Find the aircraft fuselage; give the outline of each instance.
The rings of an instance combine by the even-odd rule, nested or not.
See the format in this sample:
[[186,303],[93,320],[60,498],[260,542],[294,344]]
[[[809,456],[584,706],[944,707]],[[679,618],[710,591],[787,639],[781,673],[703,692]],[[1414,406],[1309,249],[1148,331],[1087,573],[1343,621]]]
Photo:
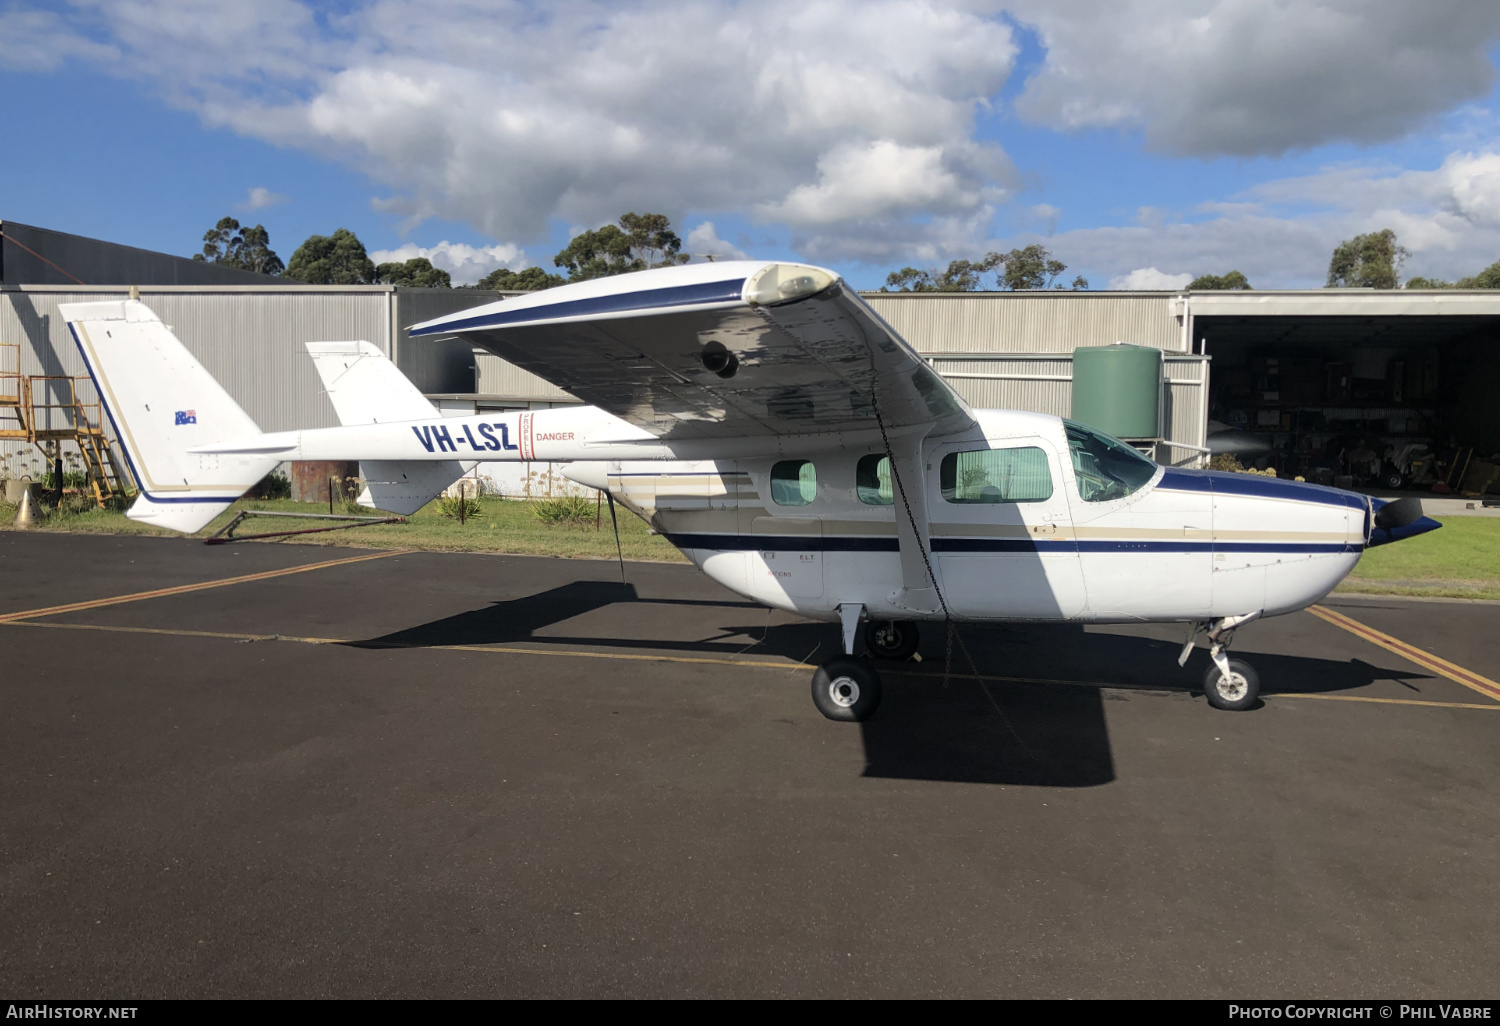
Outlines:
[[[926,492],[928,559],[954,619],[1094,622],[1199,621],[1250,614],[1277,615],[1307,607],[1324,597],[1353,569],[1371,539],[1370,499],[1357,493],[1257,476],[1157,467],[1147,482],[1125,496],[1087,501],[1059,418],[1002,411],[979,411],[980,433],[926,441],[920,479],[902,483],[910,493]],[[858,480],[860,460],[881,455],[879,445],[806,454],[801,460],[625,461],[572,465],[567,475],[594,487],[606,486],[717,582],[755,601],[825,619],[837,619],[840,604],[862,602],[871,618],[920,619],[941,616],[941,609],[924,613],[904,604],[896,518],[909,512],[893,486],[886,505]],[[1033,477],[1020,501],[957,501],[943,479],[945,458],[962,460],[982,450],[1025,450]],[[772,470],[794,461],[813,465],[804,493],[778,496]]]

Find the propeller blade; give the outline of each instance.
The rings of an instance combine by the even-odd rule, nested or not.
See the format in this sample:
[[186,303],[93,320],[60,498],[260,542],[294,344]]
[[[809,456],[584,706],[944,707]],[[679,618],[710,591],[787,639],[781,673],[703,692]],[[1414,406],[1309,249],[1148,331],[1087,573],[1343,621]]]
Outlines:
[[1246,431],[1230,429],[1216,432],[1207,436],[1206,444],[1212,455],[1229,454],[1254,456],[1269,453],[1272,447],[1265,436]]
[[1374,523],[1376,527],[1389,529],[1403,527],[1413,523],[1424,515],[1420,498],[1409,496],[1386,504],[1374,512]]

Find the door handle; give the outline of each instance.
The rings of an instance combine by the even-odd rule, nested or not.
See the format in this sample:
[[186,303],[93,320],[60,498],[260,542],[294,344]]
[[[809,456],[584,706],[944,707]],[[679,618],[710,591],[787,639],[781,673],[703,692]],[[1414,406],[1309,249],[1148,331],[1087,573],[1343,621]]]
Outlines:
[[1035,536],[1051,536],[1056,534],[1056,524],[1043,524],[1041,525],[1030,525],[1030,533]]

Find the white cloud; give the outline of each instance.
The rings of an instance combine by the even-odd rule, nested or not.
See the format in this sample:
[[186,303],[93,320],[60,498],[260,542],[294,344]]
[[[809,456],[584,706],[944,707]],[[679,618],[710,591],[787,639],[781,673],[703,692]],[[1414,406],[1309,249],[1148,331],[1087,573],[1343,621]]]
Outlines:
[[1050,235],[1054,233],[1062,214],[1060,209],[1050,204],[1042,203],[1032,207],[1027,213],[1032,221],[1040,224],[1042,232],[1046,235]]
[[229,5],[208,0],[83,0],[68,9],[17,0],[0,13],[0,65],[38,71],[83,58],[95,69],[136,81],[211,125],[348,164],[380,183],[379,205],[409,229],[429,218],[462,222],[508,245],[469,259],[444,250],[453,270],[525,265],[516,245],[543,238],[554,224],[601,225],[629,209],[662,211],[677,220],[703,211],[782,222],[804,259],[930,265],[1032,240],[992,240],[997,210],[1015,230],[1033,232],[1072,266],[1104,279],[1156,267],[1244,271],[1257,281],[1319,284],[1329,248],[1344,236],[1390,224],[1414,250],[1413,273],[1472,273],[1480,249],[1500,254],[1500,162],[1483,138],[1449,144],[1458,152],[1437,172],[1351,167],[1271,183],[1192,211],[1143,210],[1137,224],[1054,233],[1058,215],[1048,204],[1006,209],[1023,180],[1002,151],[976,139],[976,116],[995,106],[1018,54],[1010,19],[1039,35],[1046,52],[1016,105],[1024,119],[1063,130],[1126,129],[1161,151],[1191,155],[1270,154],[1342,140],[1366,143],[1395,138],[1493,87],[1500,8],[1493,0],[933,0],[672,0],[452,3],[448,0],[374,0],[331,12],[294,0]]
[[818,159],[818,182],[796,185],[782,201],[760,204],[756,211],[763,220],[783,222],[795,228],[821,226],[918,213],[948,215],[977,210],[994,191],[985,184],[1004,174],[1007,168],[1004,158],[989,148],[976,147],[906,146],[888,139],[839,145]]
[[698,262],[711,256],[717,260],[737,260],[750,258],[748,253],[720,237],[713,221],[705,221],[695,227],[687,234],[683,249],[692,256],[692,262]]
[[1108,289],[1115,291],[1173,291],[1183,289],[1195,276],[1189,273],[1170,274],[1160,271],[1155,267],[1136,268],[1125,275],[1110,279]]
[[1450,156],[1438,174],[1452,196],[1455,211],[1473,224],[1487,228],[1500,228],[1500,153],[1465,154]]
[[260,210],[286,202],[288,198],[284,195],[275,193],[266,188],[257,186],[249,189],[246,198],[241,205],[242,209],[250,211]]
[[502,266],[518,271],[532,264],[522,250],[513,244],[503,244],[486,247],[477,247],[445,240],[431,247],[424,247],[409,243],[393,249],[377,250],[370,253],[370,259],[377,264],[389,262],[402,262],[419,257],[425,257],[436,267],[449,272],[455,284],[472,284]]
[[98,43],[87,38],[54,11],[36,11],[21,9],[0,10],[0,67],[21,71],[50,71],[69,59],[77,58],[109,65],[121,56],[115,47]]
[[1500,5],[1491,0],[1464,0],[1419,4],[1404,0],[1010,0],[1003,5],[1038,33],[1048,53],[1041,69],[1028,82],[1016,108],[1031,121],[1064,129],[1119,127],[1142,130],[1149,145],[1165,151],[1196,155],[1272,155],[1335,141],[1370,143],[1397,139],[1457,104],[1486,95],[1497,79],[1490,53],[1500,35]]
[[933,215],[962,218],[991,202],[1009,171],[1003,154],[973,141],[975,115],[1004,87],[1017,51],[1008,22],[951,0],[916,4],[900,0],[670,0],[621,4],[565,0],[542,7],[514,0],[455,8],[444,0],[373,0],[346,13],[319,14],[293,0],[227,6],[200,0],[122,0],[75,9],[68,32],[108,39],[122,54],[105,69],[145,81],[171,102],[197,112],[208,124],[343,161],[390,189],[383,206],[413,224],[428,217],[462,221],[493,238],[527,243],[545,236],[553,223],[601,224],[632,208],[663,211],[678,220],[692,211],[779,211],[818,231],[827,253],[839,253],[844,224],[852,224],[854,250],[869,247],[868,223],[893,224],[906,236]]
[[1061,259],[1095,274],[1110,275],[1111,288],[1141,270],[1164,266],[1187,269],[1193,275],[1241,270],[1256,287],[1320,287],[1333,249],[1339,242],[1360,233],[1391,227],[1411,253],[1403,275],[1452,279],[1476,273],[1500,254],[1500,153],[1453,153],[1435,170],[1413,170],[1363,165],[1335,166],[1315,174],[1267,181],[1222,202],[1202,204],[1192,213],[1211,215],[1196,220],[1161,209],[1131,225],[1088,228],[1060,233],[1045,242]]
[[869,219],[853,224],[838,224],[792,236],[791,247],[805,259],[832,263],[847,260],[879,265],[889,265],[894,261],[921,266],[944,264],[955,257],[969,257],[997,246],[984,241],[995,214],[995,206],[986,204],[967,216],[937,217],[928,219],[906,218]]

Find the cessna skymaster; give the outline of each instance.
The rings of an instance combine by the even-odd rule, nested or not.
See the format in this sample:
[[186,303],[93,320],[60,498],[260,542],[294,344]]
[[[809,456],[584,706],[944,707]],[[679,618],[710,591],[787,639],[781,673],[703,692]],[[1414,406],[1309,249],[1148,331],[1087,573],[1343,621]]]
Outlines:
[[61,306],[141,490],[128,516],[183,532],[197,532],[283,460],[358,460],[368,488],[360,501],[397,514],[415,512],[480,461],[559,461],[573,481],[602,491],[641,517],[715,581],[756,602],[841,625],[843,653],[816,669],[811,687],[818,710],[833,720],[864,720],[879,706],[881,677],[856,643],[862,621],[867,649],[879,658],[905,659],[917,649],[918,622],[1185,623],[1189,631],[1179,662],[1185,664],[1201,632],[1210,648],[1204,695],[1218,709],[1243,709],[1256,704],[1260,680],[1251,665],[1227,654],[1236,627],[1302,609],[1323,598],[1353,569],[1364,549],[1436,529],[1415,498],[1386,503],[1352,492],[1273,478],[1161,467],[1127,444],[1066,419],[1027,412],[973,409],[831,270],[785,262],[740,261],[656,269],[573,284],[464,311],[410,328],[412,337],[463,339],[538,375],[590,404],[582,407],[444,418],[373,344],[327,341],[307,345],[342,427],[264,434],[148,307],[136,300]]

